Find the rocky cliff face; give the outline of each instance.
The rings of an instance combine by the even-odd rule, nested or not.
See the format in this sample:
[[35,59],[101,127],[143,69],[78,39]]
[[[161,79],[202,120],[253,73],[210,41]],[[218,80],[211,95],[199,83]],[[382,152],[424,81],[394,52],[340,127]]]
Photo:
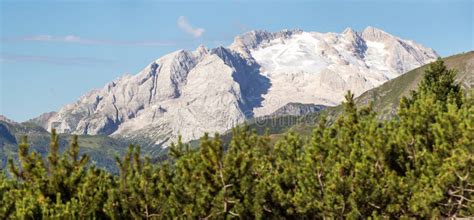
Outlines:
[[436,59],[437,55],[433,50],[422,46],[411,41],[403,40],[375,28],[369,27],[360,33],[347,28],[343,33],[324,33],[296,31],[284,31],[273,33],[262,31],[253,31],[237,37],[232,45],[227,48],[219,47],[210,50],[202,46],[193,51],[180,50],[164,56],[151,63],[136,75],[125,75],[111,82],[101,89],[92,91],[82,97],[75,103],[64,106],[46,122],[46,129],[56,128],[59,132],[83,134],[100,134],[135,140],[146,140],[149,145],[167,146],[181,134],[184,141],[198,138],[205,132],[222,132],[253,117],[269,115],[290,102],[326,105],[335,105],[341,102],[346,91],[351,90],[357,95],[405,72]]

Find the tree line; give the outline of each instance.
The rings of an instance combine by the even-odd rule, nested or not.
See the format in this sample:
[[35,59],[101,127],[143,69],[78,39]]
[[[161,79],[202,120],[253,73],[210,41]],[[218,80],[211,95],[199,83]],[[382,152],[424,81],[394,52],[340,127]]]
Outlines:
[[206,134],[202,137],[198,148],[193,148],[179,141],[171,146],[168,161],[155,163],[140,154],[140,147],[131,145],[127,154],[122,158],[117,158],[117,165],[120,171],[118,176],[88,164],[88,155],[80,155],[77,137],[73,137],[67,151],[60,153],[58,147],[58,135],[52,130],[49,155],[45,158],[35,152],[30,152],[27,137],[23,138],[18,148],[18,162],[9,159],[8,168],[0,174],[0,218],[27,219],[58,218],[143,219],[306,219],[341,218],[405,218],[465,217],[474,215],[474,104],[473,94],[466,94],[454,80],[455,72],[446,68],[441,59],[430,64],[416,91],[402,98],[395,118],[382,121],[377,119],[371,105],[361,108],[355,106],[354,95],[348,92],[344,106],[344,111],[335,122],[329,123],[322,117],[308,139],[291,132],[274,145],[269,145],[269,135],[259,135],[244,126],[233,129],[232,141],[226,146],[217,133],[213,138]]

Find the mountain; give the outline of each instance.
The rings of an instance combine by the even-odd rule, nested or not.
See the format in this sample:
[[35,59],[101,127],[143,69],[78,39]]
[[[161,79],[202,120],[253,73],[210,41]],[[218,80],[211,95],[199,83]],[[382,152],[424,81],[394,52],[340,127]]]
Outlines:
[[[369,102],[373,101],[373,108],[377,113],[379,119],[387,119],[393,117],[395,114],[401,97],[408,95],[410,91],[416,89],[418,84],[423,77],[424,71],[429,65],[424,65],[387,82],[380,86],[366,91],[355,99],[356,103],[359,107],[366,106]],[[278,116],[266,118],[262,118],[251,121],[248,125],[262,135],[267,130],[274,141],[285,135],[288,131],[294,131],[304,135],[310,135],[316,123],[319,119],[321,115],[326,115],[331,122],[343,111],[343,106],[339,105],[333,107],[329,107],[317,112],[296,117],[292,116]],[[474,51],[464,53],[444,58],[443,60],[449,69],[455,69],[457,73],[456,80],[465,90],[472,91],[474,87]],[[230,139],[230,132],[226,132],[223,136],[226,140]]]
[[[51,134],[42,127],[30,122],[17,123],[2,116],[0,116],[0,169],[4,169],[8,158],[14,158],[16,162],[18,162],[17,158],[18,146],[22,137],[26,135],[28,138],[28,142],[30,145],[30,151],[34,151],[44,156],[48,153]],[[124,155],[126,153],[128,143],[107,136],[99,135],[92,136],[88,135],[81,135],[78,139],[80,147],[80,153],[89,155],[92,163],[99,167],[104,168],[114,173],[118,172],[116,165],[115,157]],[[59,141],[60,151],[63,151],[68,145],[72,135],[62,134],[59,137]],[[145,149],[150,156],[156,156],[151,149]]]
[[252,31],[237,37],[229,47],[218,47],[210,50],[201,45],[194,51],[180,50],[166,55],[154,61],[135,75],[125,75],[107,84],[103,89],[89,91],[76,102],[63,107],[43,124],[47,130],[54,128],[61,133],[70,133],[88,135],[105,135],[138,143],[146,147],[161,146],[166,147],[180,135],[186,141],[199,138],[204,132],[223,132],[250,119],[269,115],[289,103],[297,103],[332,106],[339,104],[348,89],[358,95],[406,72],[436,59],[438,55],[432,50],[409,40],[404,40],[372,27],[368,27],[361,32],[357,32],[349,28],[340,33],[305,32],[300,30],[285,30],[273,33],[264,31]]
[[27,122],[35,124],[44,128],[48,127],[48,123],[50,119],[54,117],[54,116],[58,113],[53,111],[54,112],[50,112],[44,113],[35,118],[28,120]]

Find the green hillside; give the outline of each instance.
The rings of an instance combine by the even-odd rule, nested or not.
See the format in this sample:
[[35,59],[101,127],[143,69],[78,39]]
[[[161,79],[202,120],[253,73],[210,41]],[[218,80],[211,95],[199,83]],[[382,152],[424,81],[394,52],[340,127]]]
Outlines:
[[[393,116],[395,112],[401,97],[409,94],[410,90],[416,89],[417,85],[423,77],[423,74],[428,65],[420,67],[387,82],[381,86],[370,90],[364,93],[357,98],[357,102],[360,104],[367,104],[371,101],[374,101],[374,108],[379,113],[382,118]],[[474,51],[470,52],[456,55],[449,57],[443,59],[447,68],[457,70],[457,81],[461,84],[464,89],[471,89],[474,81]]]
[[[11,123],[4,121],[0,121],[0,168],[4,167],[8,158],[16,158],[18,149],[18,144],[22,136],[27,135],[32,150],[44,155],[46,155],[49,148],[51,134],[41,127],[32,123]],[[115,156],[121,156],[126,152],[128,144],[124,141],[111,138],[107,136],[97,136],[81,135],[79,138],[79,146],[81,146],[81,154],[86,154],[91,157],[91,161],[99,167],[105,168],[110,171],[117,172],[115,161]],[[59,137],[59,143],[60,151],[66,149],[69,144],[72,135],[62,134]]]

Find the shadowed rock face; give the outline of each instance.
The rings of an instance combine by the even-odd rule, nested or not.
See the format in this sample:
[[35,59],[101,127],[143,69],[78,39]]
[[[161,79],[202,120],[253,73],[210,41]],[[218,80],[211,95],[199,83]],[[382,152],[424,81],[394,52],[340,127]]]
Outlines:
[[231,67],[235,70],[232,75],[233,79],[239,86],[242,98],[239,102],[239,106],[246,118],[251,118],[254,116],[253,112],[254,108],[262,107],[263,95],[267,93],[271,85],[269,78],[260,74],[260,65],[251,59],[246,59],[240,54],[234,51],[222,47],[218,47],[210,52],[215,54],[221,58],[227,66]]
[[4,143],[9,143],[16,144],[16,140],[15,138],[8,129],[7,126],[2,123],[0,123],[0,146],[3,146]]
[[[92,134],[99,134],[135,140],[145,140],[150,145],[167,145],[181,135],[184,141],[198,138],[205,132],[223,132],[251,118],[269,115],[273,113],[298,114],[305,112],[318,110],[318,105],[335,105],[342,101],[346,90],[352,90],[355,94],[359,94],[403,73],[407,70],[414,68],[434,60],[437,56],[434,51],[410,41],[403,40],[377,29],[370,27],[360,33],[348,28],[341,34],[331,33],[304,32],[300,30],[274,32],[254,31],[238,36],[228,48],[220,47],[209,50],[200,45],[195,51],[180,50],[163,56],[150,64],[136,75],[125,75],[111,82],[101,89],[92,91],[82,97],[75,103],[66,105],[44,122],[39,122],[47,129],[55,128],[61,133]],[[283,107],[289,103],[311,103],[316,106],[297,106],[293,104]]]

